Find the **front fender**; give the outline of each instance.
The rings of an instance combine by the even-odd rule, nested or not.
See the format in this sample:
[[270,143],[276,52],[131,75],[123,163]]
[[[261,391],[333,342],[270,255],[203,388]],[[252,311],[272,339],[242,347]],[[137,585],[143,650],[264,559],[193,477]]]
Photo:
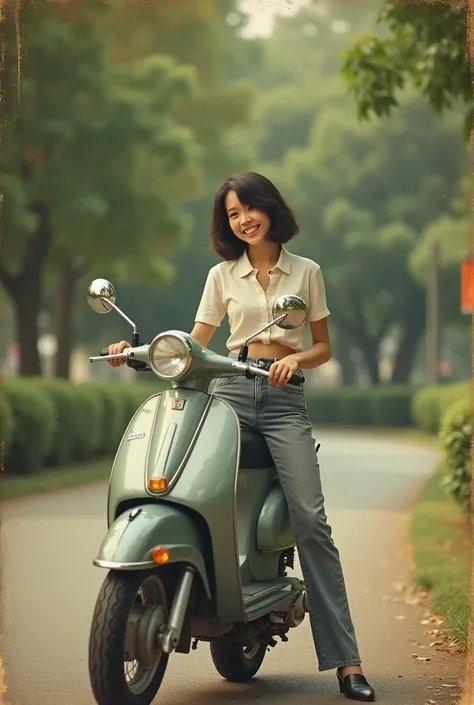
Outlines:
[[98,553],[93,562],[95,566],[116,570],[140,570],[158,567],[151,558],[153,549],[158,545],[168,548],[171,554],[171,563],[184,563],[191,564],[199,574],[209,599],[211,595],[208,575],[203,556],[202,538],[197,528],[190,517],[180,509],[160,502],[159,504],[147,504],[138,506],[119,515],[110,527],[103,540]]

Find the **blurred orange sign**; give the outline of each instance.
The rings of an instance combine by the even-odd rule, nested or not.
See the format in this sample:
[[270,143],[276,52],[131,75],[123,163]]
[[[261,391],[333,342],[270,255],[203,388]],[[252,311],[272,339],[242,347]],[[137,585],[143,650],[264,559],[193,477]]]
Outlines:
[[462,261],[461,268],[461,312],[467,314],[472,314],[473,310],[474,292],[474,258],[469,258]]

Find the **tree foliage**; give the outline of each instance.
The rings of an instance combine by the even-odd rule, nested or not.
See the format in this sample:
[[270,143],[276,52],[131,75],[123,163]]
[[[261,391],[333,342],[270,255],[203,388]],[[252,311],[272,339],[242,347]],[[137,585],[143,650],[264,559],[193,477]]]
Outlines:
[[433,110],[439,114],[462,103],[467,109],[464,123],[466,134],[470,134],[472,119],[472,75],[467,47],[467,32],[468,6],[467,2],[450,3],[443,0],[415,3],[404,3],[393,0],[384,1],[378,15],[378,23],[384,32],[380,35],[371,34],[360,39],[345,53],[343,73],[355,100],[358,116],[364,119],[391,115],[394,108],[399,106],[401,94],[409,87],[415,88],[427,101]]
[[[2,188],[4,196],[3,226],[4,230],[1,280],[16,306],[23,374],[39,374],[36,346],[36,321],[46,262],[53,263],[55,257],[76,255],[88,261],[101,258],[113,262],[127,256],[146,261],[151,268],[160,260],[159,243],[170,239],[178,241],[186,224],[176,205],[174,188],[195,159],[192,132],[174,120],[173,113],[178,102],[192,95],[195,78],[190,68],[178,66],[170,57],[156,55],[137,60],[127,67],[114,67],[107,60],[98,25],[87,15],[64,19],[45,12],[44,3],[27,3],[22,5],[21,28],[24,51],[21,67],[20,102],[14,112],[14,81],[10,78],[3,96],[9,110],[5,119]],[[13,68],[16,56],[16,30],[11,19],[5,22],[5,76]],[[32,313],[25,320],[25,307]]]
[[158,2],[147,0],[137,5],[129,0],[115,0],[113,10],[108,14],[104,23],[104,35],[111,61],[125,66],[133,59],[144,58],[157,52],[172,58],[181,65],[191,67],[197,76],[196,89],[192,97],[181,102],[174,115],[179,122],[191,128],[201,148],[200,156],[203,173],[219,177],[236,167],[238,160],[228,151],[227,137],[234,127],[245,124],[254,93],[251,81],[243,79],[227,80],[226,70],[236,59],[242,47],[234,29],[224,21],[226,16],[235,6],[234,0],[193,0],[189,2]]
[[6,119],[5,118],[2,189],[4,194],[4,253],[0,277],[14,304],[21,351],[21,371],[25,374],[39,374],[36,319],[43,298],[46,273],[50,282],[57,282],[58,324],[56,331],[63,349],[67,377],[68,342],[75,285],[82,274],[96,268],[117,279],[164,283],[174,274],[169,255],[184,243],[193,219],[183,207],[206,186],[207,170],[220,173],[238,160],[227,157],[226,129],[244,122],[251,90],[247,84],[221,85],[220,53],[223,49],[218,0],[190,3],[155,5],[134,10],[130,2],[104,3],[99,0],[84,0],[74,6],[26,1],[21,5],[20,24],[22,50],[20,86],[12,79],[17,62],[17,29],[13,9],[7,10],[3,28]]
[[[297,208],[304,226],[299,249],[302,253],[319,261],[325,272],[334,325],[342,328],[362,352],[373,383],[379,382],[378,362],[380,347],[388,333],[397,335],[400,344],[394,360],[395,381],[405,381],[424,325],[424,273],[417,279],[410,269],[410,260],[423,230],[444,214],[451,199],[456,195],[462,151],[462,141],[451,121],[440,121],[418,100],[406,101],[400,113],[389,122],[362,126],[338,109],[327,109],[315,122],[309,143],[302,148],[292,150],[281,165],[275,164],[267,167]],[[401,355],[408,355],[408,344],[413,347],[410,359],[402,362]]]
[[[469,8],[466,2],[450,3],[438,1],[421,3],[401,3],[385,0],[378,14],[379,34],[366,36],[355,42],[345,54],[343,75],[355,102],[356,110],[360,119],[393,117],[395,109],[403,105],[408,95],[419,94],[438,118],[448,114],[463,125],[464,138],[470,137],[472,129],[472,74],[468,43],[468,26]],[[407,262],[409,272],[420,285],[424,287],[428,259],[434,242],[439,243],[440,261],[441,309],[445,322],[460,322],[459,307],[459,263],[469,250],[469,219],[470,205],[465,175],[467,171],[466,152],[464,148],[455,192],[442,194],[444,206],[439,215],[429,222],[425,222],[419,232]],[[433,174],[442,172],[442,164],[433,169]]]

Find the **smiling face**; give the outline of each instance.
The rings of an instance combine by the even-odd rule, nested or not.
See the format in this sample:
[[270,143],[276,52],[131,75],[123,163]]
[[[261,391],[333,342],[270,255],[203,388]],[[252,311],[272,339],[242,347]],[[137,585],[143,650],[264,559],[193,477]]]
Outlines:
[[241,204],[235,192],[230,190],[225,199],[225,206],[228,218],[229,224],[235,236],[240,240],[251,246],[258,244],[265,240],[271,228],[271,222],[269,217],[264,211]]

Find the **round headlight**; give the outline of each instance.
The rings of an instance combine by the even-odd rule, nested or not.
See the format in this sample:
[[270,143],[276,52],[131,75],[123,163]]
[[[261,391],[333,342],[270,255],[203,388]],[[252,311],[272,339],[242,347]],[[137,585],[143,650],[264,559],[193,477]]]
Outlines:
[[192,359],[192,350],[187,340],[178,334],[169,332],[160,334],[151,342],[149,349],[149,364],[153,372],[158,376],[165,379],[170,380],[178,379],[186,373],[191,365]]

